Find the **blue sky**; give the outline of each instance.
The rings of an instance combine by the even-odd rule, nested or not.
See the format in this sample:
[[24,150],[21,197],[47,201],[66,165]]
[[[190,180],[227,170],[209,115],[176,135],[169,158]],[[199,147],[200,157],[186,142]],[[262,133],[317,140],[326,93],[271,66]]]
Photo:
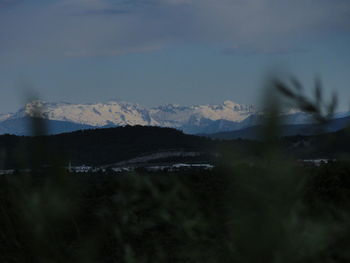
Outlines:
[[158,0],[0,0],[0,112],[15,111],[20,105],[27,93],[34,92],[47,101],[92,102],[114,99],[135,102],[148,106],[166,103],[188,104],[216,104],[228,99],[238,103],[253,104],[260,98],[265,77],[273,72],[282,72],[295,75],[305,84],[307,92],[311,92],[312,83],[315,76],[322,77],[326,94],[338,92],[340,100],[340,109],[348,109],[350,104],[350,1],[342,0]]

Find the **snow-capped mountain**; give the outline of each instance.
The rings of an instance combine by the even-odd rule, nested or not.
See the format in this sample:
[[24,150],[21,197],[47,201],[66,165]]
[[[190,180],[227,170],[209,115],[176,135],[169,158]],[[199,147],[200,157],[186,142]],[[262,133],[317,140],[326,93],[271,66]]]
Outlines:
[[[178,128],[190,133],[205,132],[205,129],[212,125],[217,126],[217,122],[224,121],[230,123],[239,123],[256,112],[253,106],[249,106],[237,104],[231,101],[226,101],[220,105],[209,105],[183,106],[170,104],[148,109],[140,105],[126,102],[117,102],[113,101],[105,103],[87,104],[55,103],[49,103],[41,101],[34,101],[27,104],[16,113],[2,116],[2,121],[27,117],[41,117],[49,120],[62,121],[97,127],[110,126],[139,125],[145,125]],[[214,128],[212,126],[211,130],[223,130],[220,127]]]
[[138,105],[124,102],[114,102],[90,104],[51,103],[39,101],[34,101],[27,104],[10,118],[35,117],[39,113],[40,117],[51,120],[66,121],[99,127],[112,124],[115,125],[158,125],[150,116],[148,110]]
[[[12,114],[0,114],[0,134],[2,126],[6,125],[6,132],[12,133],[9,127],[13,127],[14,119],[17,127],[21,121],[30,117],[40,117],[52,121],[56,121],[52,133],[66,131],[71,131],[77,128],[106,127],[132,125],[144,125],[176,128],[182,130],[186,133],[196,134],[213,133],[243,129],[249,127],[259,124],[262,120],[261,115],[252,105],[243,105],[235,103],[231,101],[226,101],[218,105],[206,105],[184,106],[173,104],[164,105],[152,108],[147,108],[140,105],[126,102],[121,102],[111,101],[106,103],[84,104],[58,103],[51,103],[40,101],[34,101],[27,104],[17,112]],[[307,114],[297,111],[292,111],[281,114],[284,124],[305,124],[313,121]]]
[[0,122],[8,119],[13,115],[11,113],[3,114],[0,113]]
[[248,106],[237,104],[231,101],[226,101],[220,105],[209,105],[183,106],[171,104],[150,109],[150,113],[151,117],[159,123],[159,125],[179,128],[189,124],[195,125],[199,124],[204,120],[216,121],[220,120],[224,120],[234,122],[239,122],[243,120],[255,112],[254,106]]

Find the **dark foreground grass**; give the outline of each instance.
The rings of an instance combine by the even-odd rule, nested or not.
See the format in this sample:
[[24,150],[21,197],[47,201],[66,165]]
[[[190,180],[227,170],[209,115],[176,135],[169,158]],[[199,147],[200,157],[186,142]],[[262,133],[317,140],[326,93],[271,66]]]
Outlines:
[[350,165],[346,163],[334,163],[317,167],[306,167],[268,160],[257,164],[228,166],[205,172],[193,172],[169,174],[129,174],[122,176],[90,175],[72,175],[58,169],[42,171],[35,174],[22,174],[0,177],[0,262],[7,262],[348,262],[350,258],[345,247],[350,245],[349,206],[350,194]]

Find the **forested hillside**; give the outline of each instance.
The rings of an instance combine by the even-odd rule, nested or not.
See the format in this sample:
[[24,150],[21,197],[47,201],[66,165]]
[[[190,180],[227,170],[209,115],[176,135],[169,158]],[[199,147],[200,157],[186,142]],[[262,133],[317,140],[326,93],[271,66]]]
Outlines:
[[[198,152],[223,156],[227,151],[236,163],[239,159],[247,161],[260,156],[260,148],[265,145],[259,141],[237,139],[235,140],[216,140],[199,136],[187,135],[175,129],[167,128],[136,126],[123,127],[85,130],[56,135],[31,137],[8,135],[0,135],[1,163],[2,169],[16,168],[20,167],[25,168],[30,167],[37,152],[48,159],[56,158],[67,164],[79,165],[83,164],[92,165],[106,165],[153,153],[169,151]],[[280,145],[282,151],[294,158],[337,158],[350,153],[350,142],[346,130],[313,136],[297,136],[281,138]]]

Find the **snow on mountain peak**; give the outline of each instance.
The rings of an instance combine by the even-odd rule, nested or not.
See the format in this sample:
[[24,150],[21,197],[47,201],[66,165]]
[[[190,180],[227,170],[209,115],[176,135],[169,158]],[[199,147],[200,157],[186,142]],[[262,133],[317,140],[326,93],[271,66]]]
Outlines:
[[8,119],[12,117],[13,114],[9,113],[5,113],[5,114],[0,113],[0,122]]
[[240,106],[240,105],[235,103],[235,102],[228,100],[227,100],[223,102],[223,105],[229,108],[234,108],[236,106]]
[[[36,117],[39,116],[51,120],[63,121],[92,126],[99,127],[114,125],[116,126],[133,125],[156,126],[177,128],[189,133],[206,133],[233,130],[239,129],[257,124],[259,120],[258,116],[264,113],[257,110],[251,105],[244,105],[228,100],[218,105],[203,105],[183,106],[176,104],[168,104],[151,108],[146,108],[138,104],[120,101],[110,101],[106,103],[87,103],[75,104],[63,102],[55,103],[50,103],[43,101],[36,100],[28,103],[16,113],[0,114],[0,122],[8,120],[19,119],[28,116]],[[294,109],[288,109],[280,114],[284,124],[298,124],[311,123],[312,121],[309,115]],[[337,117],[344,116],[349,116],[349,113],[337,114]]]
[[253,113],[251,106],[241,105],[228,100],[220,105],[207,105],[183,106],[176,104],[169,104],[152,108],[146,108],[137,104],[127,102],[109,101],[106,103],[87,103],[83,104],[59,103],[49,103],[37,100],[28,103],[10,118],[17,118],[27,116],[33,116],[35,111],[41,112],[39,116],[52,120],[68,121],[81,124],[86,124],[99,127],[112,124],[115,125],[154,125],[158,126],[180,128],[188,123],[199,122],[202,120],[211,120],[209,121],[224,120],[238,122],[243,120]]

